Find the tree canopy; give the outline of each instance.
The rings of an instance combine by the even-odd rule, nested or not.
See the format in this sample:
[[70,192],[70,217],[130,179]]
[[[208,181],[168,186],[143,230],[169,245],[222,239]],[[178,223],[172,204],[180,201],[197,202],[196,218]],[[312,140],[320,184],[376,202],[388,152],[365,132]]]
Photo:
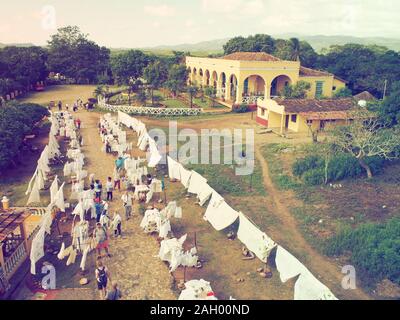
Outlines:
[[143,71],[152,61],[151,57],[139,50],[128,50],[130,51],[123,52],[111,57],[111,68],[115,81],[119,84],[123,84],[128,85],[131,79],[137,79],[143,77]]

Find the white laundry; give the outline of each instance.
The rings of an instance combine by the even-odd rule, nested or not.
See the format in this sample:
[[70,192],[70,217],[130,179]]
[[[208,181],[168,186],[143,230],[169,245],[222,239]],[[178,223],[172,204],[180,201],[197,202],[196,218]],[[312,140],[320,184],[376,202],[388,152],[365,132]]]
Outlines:
[[65,253],[64,255],[65,247],[65,243],[63,242],[60,249],[58,254],[57,257],[60,260],[64,259]]
[[72,215],[79,215],[80,219],[80,221],[84,221],[84,213],[85,211],[83,207],[83,204],[80,200],[77,205],[75,207],[72,213]]
[[33,240],[31,246],[30,258],[31,264],[31,271],[30,269],[31,274],[36,274],[36,264],[44,255],[44,246],[45,232],[44,228],[41,228],[36,235]]
[[197,195],[201,192],[203,188],[205,188],[207,183],[207,179],[206,179],[196,172],[192,170],[192,172],[189,184],[188,191],[190,193],[196,194]]
[[63,212],[65,212],[65,208],[64,195],[63,190],[65,183],[65,181],[61,186],[56,195],[55,205]]
[[298,279],[295,284],[294,289],[294,300],[338,300],[329,289],[324,285],[317,279],[308,271],[303,272]]
[[175,211],[175,213],[174,217],[177,219],[181,219],[182,217],[182,209],[181,207],[177,207]]
[[215,229],[219,231],[224,229],[228,227],[234,223],[237,219],[239,217],[239,213],[230,207],[224,200],[217,192],[213,192],[212,196],[204,216],[204,219],[209,222]]
[[189,186],[190,181],[192,173],[192,171],[185,169],[181,164],[180,167],[180,178],[182,185],[186,188],[190,187]]
[[85,271],[86,266],[87,256],[90,250],[90,246],[87,246],[85,250],[84,249],[80,265],[80,269],[83,271]]
[[169,219],[164,219],[163,221],[162,219],[159,228],[159,237],[164,239],[167,238],[168,234],[172,231],[170,221]]
[[54,203],[56,199],[56,195],[58,191],[59,188],[58,183],[58,176],[55,176],[53,182],[50,187],[50,193],[51,203]]
[[161,160],[162,158],[161,154],[156,150],[152,152],[150,152],[150,154],[148,162],[148,167],[153,168],[157,166]]
[[206,281],[202,279],[200,280],[191,280],[185,283],[185,288],[181,293],[178,299],[179,300],[217,300],[211,287],[209,282]]
[[35,172],[32,177],[28,185],[28,187],[25,193],[25,195],[29,195],[27,194],[31,193],[33,185],[35,181],[38,170],[38,168],[36,168]]
[[271,239],[264,233],[262,232],[240,212],[239,215],[239,227],[237,235],[239,240],[252,252],[262,261],[266,263],[269,255],[272,249],[276,247],[276,243]]
[[35,203],[40,203],[40,194],[39,190],[38,181],[39,180],[35,179],[35,183],[33,185],[30,195],[28,199],[27,205]]
[[292,254],[282,247],[278,245],[276,253],[275,262],[278,272],[279,272],[281,281],[285,282],[294,277],[302,273],[307,271],[307,268],[296,258]]
[[181,166],[178,162],[171,158],[172,157],[167,156],[168,170],[168,174],[170,179],[181,180],[181,175],[180,170],[181,172]]
[[201,190],[199,194],[198,192],[199,205],[202,206],[206,203],[209,198],[210,198],[214,191],[213,187],[212,189],[207,183],[205,184],[203,184],[203,188]]

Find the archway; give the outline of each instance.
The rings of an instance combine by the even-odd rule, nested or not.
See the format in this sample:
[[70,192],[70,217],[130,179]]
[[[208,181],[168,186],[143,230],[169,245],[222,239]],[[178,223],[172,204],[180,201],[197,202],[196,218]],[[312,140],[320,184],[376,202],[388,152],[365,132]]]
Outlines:
[[211,80],[211,84],[215,89],[217,88],[218,76],[216,71],[215,70],[212,74]]
[[236,100],[237,86],[238,82],[237,77],[233,74],[232,74],[229,79],[230,89],[229,96],[229,100],[234,101]]
[[280,95],[285,87],[291,84],[292,82],[290,78],[288,76],[284,75],[280,75],[280,76],[275,77],[271,83],[271,89],[270,93],[271,97],[275,97]]
[[245,96],[258,97],[264,97],[265,95],[265,82],[263,78],[261,76],[257,75],[252,75],[248,77],[247,77],[244,82],[244,87],[243,92]]
[[209,86],[210,84],[210,74],[209,70],[206,70],[205,73],[205,80],[204,84],[205,86]]

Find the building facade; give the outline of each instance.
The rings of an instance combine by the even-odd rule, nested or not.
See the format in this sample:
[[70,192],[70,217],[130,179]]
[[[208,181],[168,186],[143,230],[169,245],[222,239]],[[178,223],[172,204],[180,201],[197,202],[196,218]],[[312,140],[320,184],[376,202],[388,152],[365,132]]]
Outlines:
[[335,91],[346,86],[345,81],[329,73],[302,67],[299,61],[285,61],[263,52],[238,52],[219,58],[186,57],[186,63],[189,73],[189,83],[195,85],[204,87],[209,86],[213,86],[216,90],[217,94],[216,98],[231,104],[255,104],[260,100],[269,99],[279,96],[284,87],[290,84],[294,84],[302,80],[310,83],[311,87],[307,94],[307,98],[313,99],[319,97],[332,97]]

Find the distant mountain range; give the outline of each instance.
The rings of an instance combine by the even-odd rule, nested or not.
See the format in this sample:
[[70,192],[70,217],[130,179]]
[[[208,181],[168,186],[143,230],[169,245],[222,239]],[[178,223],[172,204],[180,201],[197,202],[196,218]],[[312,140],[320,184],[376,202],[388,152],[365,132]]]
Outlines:
[[24,47],[28,47],[35,46],[34,44],[30,43],[14,43],[6,44],[0,43],[0,48],[3,48],[7,46],[11,46]]
[[[322,35],[306,36],[295,34],[283,34],[281,35],[273,35],[274,38],[288,39],[292,37],[296,37],[302,40],[309,42],[312,47],[318,52],[325,48],[328,48],[332,45],[341,45],[349,43],[354,43],[366,45],[374,45],[385,46],[393,50],[400,51],[400,39],[387,38],[381,37],[366,37],[366,38],[347,36],[326,36]],[[190,44],[166,45],[149,48],[141,48],[142,50],[151,51],[171,51],[173,50],[178,51],[205,52],[214,53],[223,51],[223,45],[231,38],[227,38],[221,39]]]

